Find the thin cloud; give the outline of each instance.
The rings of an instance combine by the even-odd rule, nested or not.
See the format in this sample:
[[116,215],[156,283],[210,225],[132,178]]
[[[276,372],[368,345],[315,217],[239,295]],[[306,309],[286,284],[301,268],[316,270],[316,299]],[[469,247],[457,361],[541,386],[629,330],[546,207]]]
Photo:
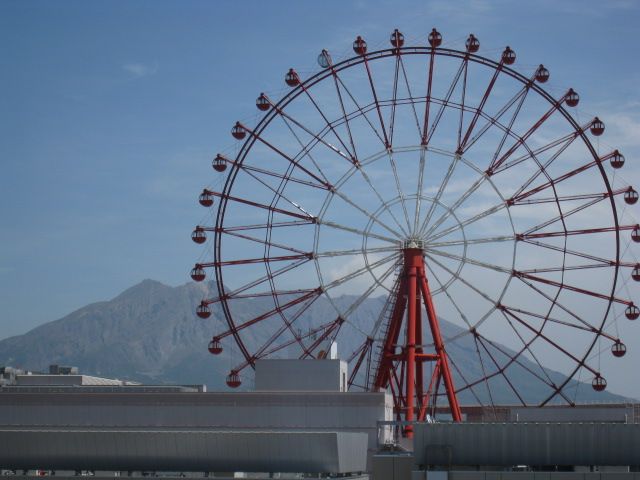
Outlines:
[[129,63],[122,66],[123,70],[131,75],[136,78],[140,78],[151,75],[155,74],[158,70],[158,66],[154,65],[152,66],[140,63]]

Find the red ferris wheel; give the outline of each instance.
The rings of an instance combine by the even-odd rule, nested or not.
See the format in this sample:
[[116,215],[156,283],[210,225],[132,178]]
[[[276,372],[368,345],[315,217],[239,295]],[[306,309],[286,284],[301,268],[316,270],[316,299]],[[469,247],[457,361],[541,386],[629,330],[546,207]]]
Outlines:
[[424,420],[440,400],[447,403],[454,421],[461,421],[460,403],[543,405],[553,402],[573,403],[585,379],[599,392],[606,388],[606,380],[598,365],[601,352],[621,358],[627,350],[616,329],[617,319],[637,320],[640,311],[627,294],[629,281],[640,281],[640,265],[626,259],[629,244],[640,241],[640,227],[634,222],[623,223],[621,213],[638,201],[638,192],[615,176],[626,160],[617,149],[601,152],[598,140],[606,127],[598,117],[580,121],[578,95],[572,88],[550,94],[548,70],[541,64],[523,75],[512,68],[517,54],[507,46],[496,61],[478,54],[481,42],[470,34],[463,49],[448,48],[435,28],[422,45],[408,46],[398,29],[391,34],[389,48],[369,49],[361,36],[353,42],[353,57],[335,61],[325,49],[318,55],[319,70],[303,79],[293,68],[283,78],[290,89],[279,101],[261,93],[255,102],[261,116],[255,125],[237,121],[230,132],[238,143],[235,155],[216,155],[212,168],[226,179],[219,190],[204,189],[198,201],[205,207],[216,206],[215,224],[196,226],[191,238],[198,244],[212,237],[212,246],[190,272],[193,280],[215,279],[218,295],[203,300],[195,313],[205,320],[218,304],[227,324],[213,333],[208,351],[217,356],[233,345],[243,357],[227,376],[228,387],[239,387],[259,358],[321,358],[334,341],[350,364],[349,387],[366,390],[387,389],[393,394],[396,416],[406,420]]

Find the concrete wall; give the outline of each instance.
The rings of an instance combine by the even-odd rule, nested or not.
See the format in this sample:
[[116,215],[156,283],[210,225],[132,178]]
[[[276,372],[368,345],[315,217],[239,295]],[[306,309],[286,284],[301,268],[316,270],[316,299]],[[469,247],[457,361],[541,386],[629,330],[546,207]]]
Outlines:
[[187,471],[211,471],[341,473],[365,471],[367,435],[360,433],[330,432],[247,432],[118,430],[69,429],[65,430],[16,430],[0,428],[0,467],[4,469],[96,470]]
[[415,426],[414,451],[415,463],[419,466],[435,465],[444,466],[475,466],[480,465],[495,466],[530,465],[536,466],[557,465],[621,465],[640,466],[640,425],[616,423],[497,423],[493,424],[419,424]]
[[377,420],[392,420],[392,402],[390,396],[384,393],[298,392],[242,392],[238,393],[53,393],[49,394],[9,393],[0,393],[0,425],[18,427],[118,427],[136,428],[141,427],[202,428],[230,430],[249,429],[276,429],[360,432],[368,434],[369,448],[373,450],[377,445]]
[[255,385],[255,391],[325,391],[342,392],[346,391],[348,378],[347,371],[347,363],[337,359],[326,359],[320,360],[310,359],[306,360],[290,359],[264,359],[256,362]]

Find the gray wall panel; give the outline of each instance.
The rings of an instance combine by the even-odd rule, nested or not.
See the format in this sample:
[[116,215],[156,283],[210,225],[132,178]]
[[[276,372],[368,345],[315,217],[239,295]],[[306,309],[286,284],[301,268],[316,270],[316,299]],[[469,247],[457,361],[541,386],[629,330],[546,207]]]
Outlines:
[[0,454],[0,465],[5,468],[73,470],[77,469],[110,470],[233,471],[272,471],[327,472],[341,473],[365,470],[367,438],[365,434],[337,432],[231,432],[191,431],[107,431],[85,430],[62,431],[56,430],[10,431],[0,429],[0,443],[10,446]]
[[640,424],[606,423],[581,423],[577,424],[555,423],[530,424],[526,423],[508,423],[506,424],[421,424],[416,426],[415,451],[415,461],[417,465],[442,464],[444,452],[449,452],[452,465],[504,465],[640,465]]

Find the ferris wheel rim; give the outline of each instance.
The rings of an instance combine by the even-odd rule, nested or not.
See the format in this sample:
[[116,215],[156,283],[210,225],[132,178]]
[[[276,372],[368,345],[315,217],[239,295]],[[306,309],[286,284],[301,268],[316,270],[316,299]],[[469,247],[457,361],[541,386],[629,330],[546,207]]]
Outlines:
[[[494,69],[500,64],[485,57],[451,49],[424,47],[403,47],[380,50],[349,58],[335,65],[330,69],[324,69],[307,79],[282,98],[276,105],[280,110],[302,93],[302,86],[310,87],[330,76],[332,70],[341,71],[364,62],[366,57],[369,61],[397,55],[426,55],[431,53],[459,58],[466,57],[470,60]],[[226,207],[235,177],[240,170],[238,165],[234,165],[225,183],[216,217],[214,257],[217,261],[221,259],[220,250],[222,232],[221,227],[224,223]],[[601,163],[597,161],[597,165],[609,196],[615,229],[616,247],[614,273],[611,288],[611,297],[616,293],[620,255],[620,238],[618,214],[608,177]],[[549,103],[556,102],[546,91],[526,77],[503,64],[500,70],[523,84],[531,83],[530,87]],[[583,144],[587,147],[594,159],[600,159],[586,134],[564,107],[560,106],[558,110],[569,123],[575,131],[579,131]],[[600,336],[596,335],[581,361],[562,384],[544,403],[555,397],[583,366]],[[255,142],[255,137],[250,137],[242,145],[235,162],[241,165]],[[259,135],[277,115],[275,107],[263,117],[254,129]],[[222,267],[218,265],[214,267],[217,284],[221,299],[226,296]],[[232,333],[244,357],[253,367],[252,356],[244,346],[238,332]],[[221,303],[228,325],[232,329],[236,328],[228,306],[224,300]],[[610,300],[598,329],[599,333],[603,329],[613,303]],[[565,236],[564,248],[567,248]],[[557,295],[563,290],[559,288]]]

